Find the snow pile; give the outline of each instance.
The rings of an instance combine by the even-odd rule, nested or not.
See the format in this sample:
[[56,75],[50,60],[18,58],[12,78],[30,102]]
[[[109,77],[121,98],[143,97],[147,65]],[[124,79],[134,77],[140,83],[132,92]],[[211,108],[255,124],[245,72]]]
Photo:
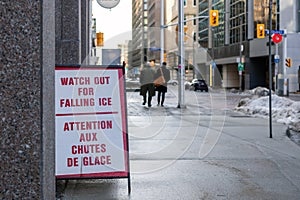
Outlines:
[[[277,122],[287,124],[291,129],[295,131],[300,132],[300,102],[291,100],[291,99],[284,97],[280,97],[272,93],[272,119]],[[247,114],[257,117],[269,118],[269,100],[268,91],[266,88],[256,88],[249,92],[254,95],[250,98],[241,99],[235,110]]]

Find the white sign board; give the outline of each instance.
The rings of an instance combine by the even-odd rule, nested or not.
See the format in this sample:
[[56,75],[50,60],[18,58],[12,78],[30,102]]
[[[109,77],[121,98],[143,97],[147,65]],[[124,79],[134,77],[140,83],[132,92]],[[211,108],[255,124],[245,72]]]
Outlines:
[[75,67],[61,67],[57,66],[55,69],[55,99],[56,129],[55,133],[56,145],[56,178],[86,178],[109,177],[127,177],[129,172],[127,130],[127,126],[124,84],[122,68],[87,67],[83,68]]

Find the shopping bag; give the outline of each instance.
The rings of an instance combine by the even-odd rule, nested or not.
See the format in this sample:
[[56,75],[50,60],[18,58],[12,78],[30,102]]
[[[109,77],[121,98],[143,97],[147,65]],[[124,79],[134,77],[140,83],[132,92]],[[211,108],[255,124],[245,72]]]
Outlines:
[[163,75],[160,76],[154,80],[154,86],[157,87],[161,85],[165,84],[165,80]]

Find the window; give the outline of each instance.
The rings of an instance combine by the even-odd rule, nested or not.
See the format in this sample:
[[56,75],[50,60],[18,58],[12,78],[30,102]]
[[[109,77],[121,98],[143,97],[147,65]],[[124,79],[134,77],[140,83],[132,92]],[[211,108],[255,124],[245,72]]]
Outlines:
[[197,0],[193,0],[193,6],[197,6]]

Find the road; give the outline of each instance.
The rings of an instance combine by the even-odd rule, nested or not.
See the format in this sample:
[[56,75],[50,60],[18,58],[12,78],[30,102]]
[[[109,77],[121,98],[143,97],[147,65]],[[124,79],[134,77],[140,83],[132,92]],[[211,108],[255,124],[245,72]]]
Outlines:
[[185,97],[186,109],[177,109],[177,87],[170,87],[166,97],[165,107],[155,106],[155,98],[153,102],[153,107],[149,108],[142,106],[142,99],[137,92],[127,92],[128,112],[128,120],[130,155],[131,186],[133,191],[128,196],[127,179],[73,180],[66,182],[60,181],[57,188],[58,199],[78,199],[82,200],[111,199],[128,199],[132,200],[149,199],[185,199],[189,200],[202,199],[300,199],[300,148],[285,135],[286,128],[283,124],[273,123],[273,139],[269,138],[268,120],[249,117],[233,111],[240,98],[239,94],[229,94],[224,91],[220,91],[205,93],[189,91],[185,91]]

